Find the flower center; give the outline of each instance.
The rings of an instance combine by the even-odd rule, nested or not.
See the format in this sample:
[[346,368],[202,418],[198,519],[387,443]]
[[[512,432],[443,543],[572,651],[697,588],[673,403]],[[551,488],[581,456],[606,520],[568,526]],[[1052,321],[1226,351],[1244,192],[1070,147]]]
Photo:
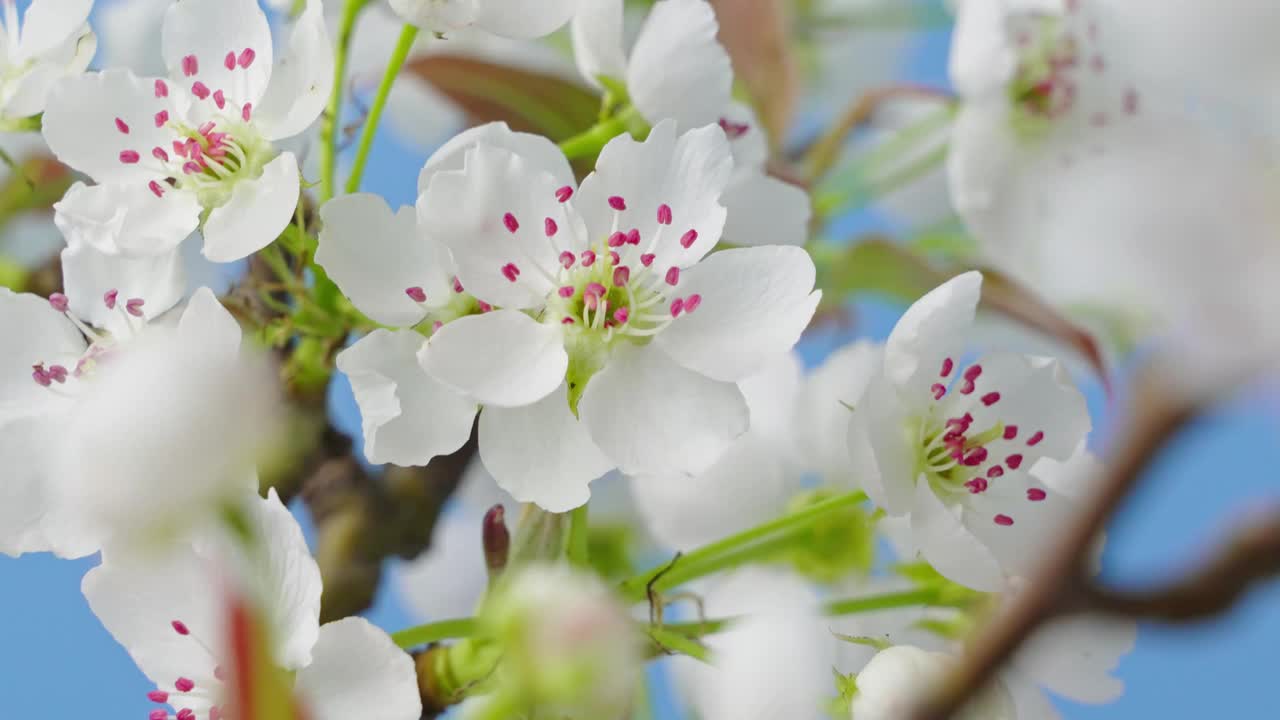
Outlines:
[[[179,677],[174,680],[172,691],[159,688],[147,693],[147,698],[155,703],[176,708],[176,720],[230,720],[218,704],[221,697],[225,674],[221,666],[217,664],[217,657],[206,642],[192,632],[188,625],[180,620],[173,620],[170,624],[174,632],[196,644],[208,658],[213,668],[211,676]],[[171,716],[166,709],[155,709],[148,714],[149,720],[168,720]],[[202,718],[194,708],[207,708]]]
[[74,396],[77,382],[92,376],[99,362],[108,359],[120,342],[134,336],[147,325],[143,309],[145,302],[142,298],[131,298],[121,301],[118,290],[112,288],[103,295],[102,302],[108,309],[118,312],[123,319],[115,336],[96,331],[70,311],[68,298],[63,293],[55,293],[50,296],[49,303],[55,310],[64,314],[89,341],[89,346],[82,355],[62,358],[47,358],[33,365],[31,377],[35,383],[55,393],[67,396]]

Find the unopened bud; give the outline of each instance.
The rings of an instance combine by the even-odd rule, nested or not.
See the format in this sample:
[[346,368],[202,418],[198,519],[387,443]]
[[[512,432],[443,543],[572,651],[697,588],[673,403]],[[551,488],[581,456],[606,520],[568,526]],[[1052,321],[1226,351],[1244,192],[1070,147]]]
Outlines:
[[499,504],[489,509],[483,518],[482,537],[486,566],[491,580],[496,579],[507,566],[510,547],[510,534],[505,522],[505,511],[503,505]]

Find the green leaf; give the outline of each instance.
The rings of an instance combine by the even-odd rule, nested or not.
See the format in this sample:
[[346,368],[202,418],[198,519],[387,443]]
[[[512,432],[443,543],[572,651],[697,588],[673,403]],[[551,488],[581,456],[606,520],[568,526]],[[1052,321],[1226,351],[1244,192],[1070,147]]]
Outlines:
[[[871,237],[844,247],[819,246],[811,249],[820,272],[818,285],[826,290],[823,302],[840,304],[851,295],[864,293],[877,294],[910,304],[954,276],[975,268],[952,261],[932,261],[910,248],[881,237]],[[990,268],[978,267],[984,277],[981,304],[983,309],[1002,315],[1032,330],[1059,341],[1079,354],[1106,383],[1108,378],[1105,362],[1099,345],[1094,336],[1071,320],[1034,292],[1001,272]]]
[[473,125],[502,120],[515,130],[545,135],[554,142],[560,142],[595,124],[601,102],[596,93],[587,87],[556,76],[475,59],[445,54],[439,54],[416,59],[407,64],[404,71],[422,78],[466,112]]

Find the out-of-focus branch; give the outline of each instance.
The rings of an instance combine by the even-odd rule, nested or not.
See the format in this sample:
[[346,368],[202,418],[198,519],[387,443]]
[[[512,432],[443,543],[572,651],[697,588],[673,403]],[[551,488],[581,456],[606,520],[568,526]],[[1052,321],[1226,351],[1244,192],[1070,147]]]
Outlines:
[[1128,433],[1110,459],[1093,496],[1066,529],[1058,545],[1049,552],[1028,585],[1003,615],[979,635],[953,677],[934,696],[927,698],[910,714],[910,720],[945,720],[964,707],[967,701],[987,685],[1001,667],[1036,629],[1052,618],[1089,609],[1083,588],[1090,548],[1108,519],[1138,483],[1148,465],[1167,440],[1198,414],[1206,396],[1184,394],[1159,371],[1149,370],[1141,374],[1134,394],[1135,409]]
[[853,101],[840,116],[811,146],[804,150],[807,180],[812,183],[824,177],[841,157],[841,151],[850,134],[872,120],[879,109],[887,103],[904,99],[945,99],[949,97],[945,92],[924,86],[908,85],[892,85],[868,91]]
[[1081,602],[1089,611],[1175,623],[1192,621],[1213,616],[1228,610],[1254,585],[1280,575],[1280,509],[1276,509],[1267,516],[1251,522],[1236,532],[1217,554],[1199,568],[1163,587],[1146,590],[1131,591],[1110,589],[1090,583],[1082,589]]

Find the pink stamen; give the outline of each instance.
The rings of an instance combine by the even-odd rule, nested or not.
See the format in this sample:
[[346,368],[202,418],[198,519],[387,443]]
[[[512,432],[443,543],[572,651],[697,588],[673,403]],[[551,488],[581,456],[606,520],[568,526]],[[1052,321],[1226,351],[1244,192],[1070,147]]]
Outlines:
[[566,185],[556,190],[555,195],[558,201],[562,203],[567,202],[572,196],[574,192],[572,187]]
[[943,360],[940,376],[944,378],[950,375],[954,367],[954,361],[948,357]]
[[620,257],[618,253],[614,251],[609,251],[610,260],[612,265],[616,265],[620,263]]
[[684,309],[686,313],[693,313],[700,305],[702,299],[700,294],[690,294],[685,300]]
[[1013,470],[1017,470],[1020,466],[1023,460],[1023,456],[1019,454],[1012,454],[1006,458],[1006,464]]
[[670,303],[670,313],[673,318],[678,318],[684,308],[684,300],[680,298],[677,298]]
[[638,229],[632,228],[626,235],[626,243],[632,245],[639,245],[641,238],[640,233]]
[[115,125],[119,132],[125,134],[129,134],[130,130],[129,126],[124,120],[119,117],[115,117]]
[[158,709],[150,712],[148,716],[148,720],[167,720],[168,716],[167,711]]
[[136,298],[131,298],[126,301],[126,312],[135,317],[142,317],[143,313],[142,308],[145,303],[144,299]]
[[559,254],[559,260],[563,267],[567,269],[572,267],[576,260],[575,256],[572,252],[564,251]]
[[565,316],[561,322],[566,325],[570,324],[574,324],[575,322],[574,318]]
[[981,400],[984,405],[989,407],[995,404],[1000,400],[1001,396],[999,392],[991,392],[982,396]]
[[253,63],[256,58],[256,52],[251,48],[247,48],[242,51],[238,59],[238,64],[242,69],[246,69]]
[[626,324],[629,318],[629,310],[625,307],[620,307],[613,314],[614,321],[619,325]]
[[146,696],[150,701],[163,704],[167,702],[169,695],[167,692],[160,690],[154,690],[147,693]]
[[963,460],[963,464],[967,466],[974,467],[979,465],[986,460],[988,453],[985,447],[976,447]]
[[1010,440],[1014,439],[1017,435],[1018,431],[1018,425],[1009,425],[1005,427],[1003,434],[1003,438],[1006,440]]
[[576,291],[574,287],[570,286],[563,286],[558,289],[558,295],[562,298],[567,299],[573,297]]
[[584,297],[587,296],[602,297],[606,294],[607,290],[601,283],[595,282],[591,282],[586,285],[584,289]]
[[194,711],[189,708],[183,708],[177,713],[176,718],[178,720],[196,720]]
[[181,620],[173,620],[171,624],[175,632],[182,636],[188,636],[190,632],[189,628]]
[[1028,501],[1037,502],[1045,500],[1047,496],[1047,494],[1045,490],[1038,488],[1029,488],[1026,493]]
[[148,186],[152,193],[159,197],[163,197],[164,191],[159,182],[153,180],[148,183]]
[[640,259],[643,266],[647,267],[651,266],[654,261],[656,257],[654,253],[646,253],[641,255]]
[[680,271],[678,267],[672,265],[665,274],[665,282],[671,286],[675,286],[678,284],[680,276]]
[[139,153],[133,150],[124,150],[119,153],[119,159],[122,164],[135,164],[139,162],[140,158]]
[[203,100],[207,99],[211,94],[210,89],[201,81],[197,81],[191,86],[191,91],[198,99]]
[[983,370],[982,366],[978,364],[974,364],[966,369],[963,375],[964,379],[974,381],[982,374]]
[[188,55],[183,57],[181,62],[184,75],[189,77],[198,74],[198,58],[194,55]]
[[1032,435],[1025,443],[1029,446],[1034,446],[1041,442],[1044,437],[1044,433],[1042,431],[1038,431]]
[[600,297],[594,294],[585,293],[583,299],[585,308],[593,311],[598,308],[600,301]]
[[966,395],[973,393],[975,389],[975,383],[971,380],[965,379],[962,383],[959,393]]
[[160,79],[156,79],[154,85],[154,94],[156,98],[163,98],[168,96],[168,87],[164,80]]
[[939,400],[945,395],[946,391],[945,386],[939,383],[936,383],[931,386],[931,391],[935,400]]
[[219,109],[224,109],[226,104],[225,96],[222,90],[220,89],[213,93],[213,98],[216,105]]
[[464,292],[464,288],[459,279],[454,275],[452,282],[452,288],[454,292],[460,294]]
[[183,170],[185,174],[195,174],[201,172],[202,169],[199,163],[193,161],[189,161],[183,164]]
[[508,263],[502,267],[501,271],[504,277],[511,282],[516,282],[520,274],[519,268],[513,263]]
[[516,233],[519,228],[519,224],[513,213],[508,212],[503,215],[503,224],[510,233]]
[[66,367],[59,365],[51,365],[47,372],[48,376],[54,381],[60,384],[64,384],[68,376],[68,371]]
[[620,196],[610,196],[608,199],[609,206],[616,211],[625,211],[626,209],[625,199]]
[[426,301],[426,295],[424,289],[419,286],[415,286],[409,287],[405,290],[407,296],[416,303],[422,303]]
[[664,203],[659,206],[657,213],[657,220],[659,224],[666,225],[670,225],[672,222],[672,211],[669,205]]
[[626,241],[626,235],[619,231],[611,234],[607,240],[607,245],[612,248],[621,247]]
[[224,65],[227,70],[234,70],[236,63],[236,56],[234,51],[229,51],[224,59]]
[[969,490],[971,494],[979,494],[986,491],[988,488],[988,481],[984,478],[978,477],[970,480],[964,484]]
[[162,128],[168,121],[170,116],[167,110],[161,110],[155,114],[154,118],[155,128]]
[[168,153],[164,149],[160,147],[155,147],[152,151],[152,155],[157,159],[163,162],[168,162],[170,158]]
[[57,311],[63,313],[67,312],[69,305],[69,300],[65,294],[58,292],[54,292],[49,296],[48,301],[52,308]]
[[186,693],[191,691],[195,686],[193,681],[184,677],[179,677],[175,683],[175,688],[180,692]]
[[186,142],[175,140],[172,144],[174,152],[181,157],[188,157],[188,146]]
[[114,309],[116,305],[118,296],[118,289],[110,289],[103,294],[103,302],[108,309]]
[[590,250],[582,252],[581,259],[581,264],[585,267],[589,267],[593,265],[596,260],[596,254]]
[[617,287],[622,287],[626,286],[630,278],[630,269],[626,266],[619,266],[614,268],[613,277],[613,284]]
[[550,217],[544,219],[544,232],[547,237],[553,237],[558,231],[558,224]]
[[993,479],[998,478],[1003,476],[1004,472],[1003,467],[998,465],[996,465],[989,468],[987,472],[987,477]]
[[43,387],[49,387],[52,383],[52,378],[44,369],[41,365],[33,366],[32,377],[35,382]]
[[252,107],[252,103],[247,103],[243,106],[241,115],[244,122],[249,122],[251,118]]
[[484,301],[477,299],[477,306],[481,313],[487,313],[493,310],[493,306]]
[[691,229],[682,236],[680,242],[681,246],[686,249],[690,248],[697,239],[698,235],[697,230]]
[[1010,517],[1003,514],[999,514],[994,517],[994,522],[998,525],[1004,526],[1006,527],[1014,525],[1014,520]]

